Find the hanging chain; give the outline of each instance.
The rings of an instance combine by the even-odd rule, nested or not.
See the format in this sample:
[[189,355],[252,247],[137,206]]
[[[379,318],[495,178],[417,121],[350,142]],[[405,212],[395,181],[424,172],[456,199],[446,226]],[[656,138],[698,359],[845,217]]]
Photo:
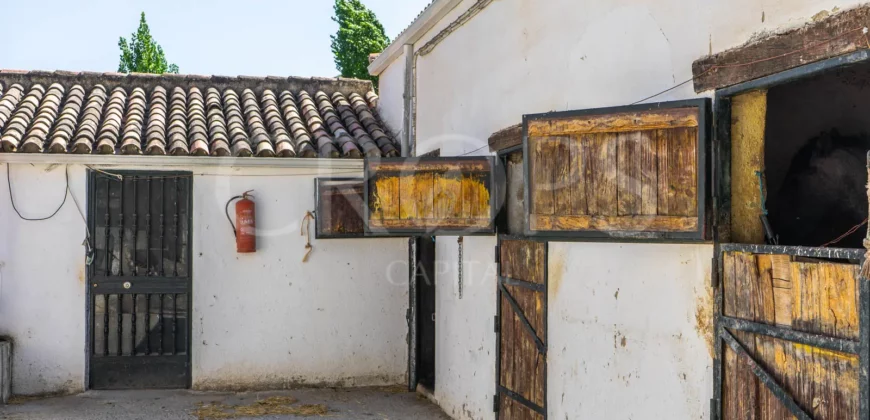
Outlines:
[[458,241],[458,295],[459,299],[463,299],[463,237],[459,237],[457,243]]

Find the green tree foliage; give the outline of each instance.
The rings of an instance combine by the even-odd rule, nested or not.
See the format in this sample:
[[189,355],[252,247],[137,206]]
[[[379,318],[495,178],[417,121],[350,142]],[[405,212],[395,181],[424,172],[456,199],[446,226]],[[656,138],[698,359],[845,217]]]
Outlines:
[[179,69],[177,65],[168,63],[161,46],[157,44],[151,35],[145,16],[144,12],[141,13],[139,26],[136,32],[132,34],[129,42],[123,37],[121,37],[118,44],[121,50],[120,62],[118,72],[129,73],[133,72],[158,74],[169,73],[178,73]]
[[369,75],[367,68],[369,64],[368,58],[370,54],[382,52],[389,44],[389,40],[382,25],[372,11],[367,8],[358,0],[335,0],[333,20],[339,24],[338,32],[331,37],[332,42],[331,46],[336,65],[342,77],[346,77],[371,80],[377,85],[377,78]]

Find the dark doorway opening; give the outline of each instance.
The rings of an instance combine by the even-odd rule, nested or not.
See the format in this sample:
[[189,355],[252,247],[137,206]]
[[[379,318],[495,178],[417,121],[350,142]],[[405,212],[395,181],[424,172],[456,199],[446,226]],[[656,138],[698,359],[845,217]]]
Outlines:
[[417,241],[417,305],[418,310],[417,325],[418,342],[417,351],[417,371],[418,383],[434,392],[435,384],[436,296],[435,270],[436,256],[436,237],[419,237]]
[[849,234],[850,230],[867,218],[866,172],[866,154],[870,146],[870,65],[863,64],[833,69],[818,75],[771,87],[767,94],[767,107],[764,140],[764,166],[770,222],[782,245],[821,246],[860,248],[865,231],[860,228]]

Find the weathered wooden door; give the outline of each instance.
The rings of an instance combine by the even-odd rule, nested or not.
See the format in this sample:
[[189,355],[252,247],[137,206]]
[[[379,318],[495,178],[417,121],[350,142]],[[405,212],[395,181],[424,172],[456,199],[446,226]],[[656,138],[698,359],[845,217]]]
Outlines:
[[859,277],[859,264],[864,250],[722,244],[720,256],[720,285],[717,289],[717,332],[714,413],[721,413],[721,419],[865,419],[867,415],[868,307],[867,280]]
[[192,178],[190,173],[168,172],[148,173],[117,170],[117,176],[92,171],[90,175],[88,208],[90,241],[93,252],[88,272],[88,321],[89,389],[188,388],[191,380],[190,344],[191,272],[191,228]]
[[503,237],[498,241],[498,303],[496,320],[497,344],[497,379],[494,407],[500,420],[538,419],[546,419],[547,309],[547,243],[523,238],[516,239]]

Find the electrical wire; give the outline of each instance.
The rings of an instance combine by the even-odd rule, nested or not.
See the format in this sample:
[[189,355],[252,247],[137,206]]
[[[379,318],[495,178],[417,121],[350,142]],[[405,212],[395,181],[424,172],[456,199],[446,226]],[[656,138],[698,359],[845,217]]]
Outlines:
[[20,219],[27,221],[42,221],[50,219],[57,215],[64,205],[69,194],[69,175],[67,170],[66,175],[66,186],[64,190],[64,194],[63,199],[59,206],[49,215],[45,217],[32,218],[24,217],[17,208],[14,200],[11,182],[11,169],[10,171],[11,164],[7,163],[7,184],[11,206]]

